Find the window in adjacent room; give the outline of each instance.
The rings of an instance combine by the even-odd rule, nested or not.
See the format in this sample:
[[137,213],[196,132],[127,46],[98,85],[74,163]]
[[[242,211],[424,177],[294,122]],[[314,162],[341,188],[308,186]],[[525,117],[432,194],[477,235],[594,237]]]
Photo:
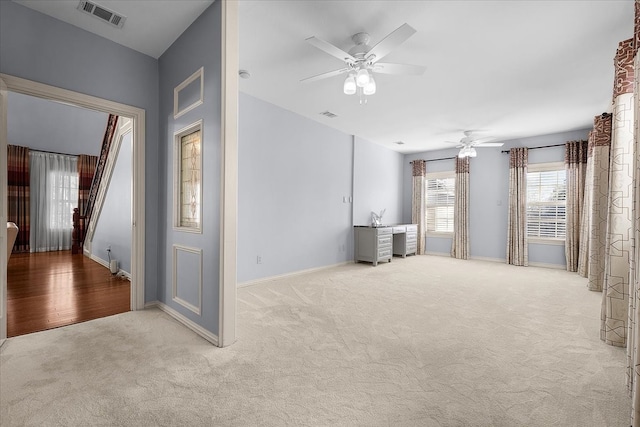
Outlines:
[[73,209],[77,207],[78,203],[78,173],[73,170],[56,170],[49,173],[48,183],[50,188],[47,189],[50,196],[48,212],[49,212],[49,229],[73,229]]
[[556,241],[564,241],[566,233],[566,176],[565,165],[561,162],[555,163],[529,164],[527,176],[527,236],[531,239],[549,242]]
[[449,172],[426,173],[426,204],[425,208],[426,216],[426,233],[449,234],[453,233],[454,215],[455,187],[455,171],[447,171]]

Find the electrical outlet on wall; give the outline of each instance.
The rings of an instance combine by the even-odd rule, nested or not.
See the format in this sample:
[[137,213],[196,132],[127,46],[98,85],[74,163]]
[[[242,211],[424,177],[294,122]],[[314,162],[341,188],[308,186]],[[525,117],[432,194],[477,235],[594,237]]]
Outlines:
[[262,257],[259,255],[258,254],[256,260],[257,264],[262,264]]

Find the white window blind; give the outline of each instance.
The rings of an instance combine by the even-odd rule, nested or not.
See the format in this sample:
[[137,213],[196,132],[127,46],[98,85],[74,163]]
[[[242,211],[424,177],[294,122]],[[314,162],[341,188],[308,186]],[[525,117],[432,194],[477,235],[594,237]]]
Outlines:
[[455,190],[455,172],[448,172],[437,174],[427,174],[426,177],[426,231],[433,233],[453,233]]
[[546,239],[564,239],[566,234],[566,172],[562,163],[530,165],[527,175],[527,237]]

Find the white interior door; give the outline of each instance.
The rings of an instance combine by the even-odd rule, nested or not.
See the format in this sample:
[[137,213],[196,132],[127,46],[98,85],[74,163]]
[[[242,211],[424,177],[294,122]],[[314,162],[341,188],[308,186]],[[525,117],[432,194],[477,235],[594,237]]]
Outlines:
[[0,172],[0,199],[1,203],[0,214],[0,347],[7,338],[7,257],[7,234],[6,227],[3,227],[7,220],[7,178],[8,180],[7,168],[7,87],[3,79],[0,77]]

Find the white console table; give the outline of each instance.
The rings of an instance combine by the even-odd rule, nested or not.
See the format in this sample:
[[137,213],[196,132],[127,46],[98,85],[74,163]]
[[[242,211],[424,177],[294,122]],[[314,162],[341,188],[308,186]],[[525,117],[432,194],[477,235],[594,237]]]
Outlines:
[[363,261],[370,262],[376,267],[379,262],[386,261],[390,262],[393,255],[405,257],[411,254],[416,254],[417,246],[417,224],[407,224],[405,225],[399,225],[375,227],[367,226],[354,226],[355,238],[355,262]]

